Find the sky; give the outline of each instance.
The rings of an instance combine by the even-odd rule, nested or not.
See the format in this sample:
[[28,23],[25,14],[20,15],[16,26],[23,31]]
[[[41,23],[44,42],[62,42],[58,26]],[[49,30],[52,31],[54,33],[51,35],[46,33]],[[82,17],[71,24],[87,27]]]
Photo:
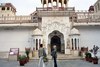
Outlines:
[[[17,13],[15,14],[20,15],[28,15],[32,13],[36,10],[36,7],[41,7],[41,2],[40,1],[42,0],[0,0],[0,3],[8,3],[6,2],[11,3],[16,7]],[[75,7],[76,10],[88,10],[89,6],[94,5],[94,3],[98,0],[69,0],[68,5],[70,7]]]

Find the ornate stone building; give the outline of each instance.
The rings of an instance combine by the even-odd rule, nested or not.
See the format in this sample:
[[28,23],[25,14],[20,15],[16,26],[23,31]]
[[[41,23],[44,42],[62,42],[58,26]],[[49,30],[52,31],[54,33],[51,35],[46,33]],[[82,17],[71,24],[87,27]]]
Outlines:
[[31,14],[27,16],[17,16],[15,7],[10,3],[2,3],[0,6],[0,47],[1,45],[0,50],[1,54],[2,52],[6,54],[7,53],[8,53],[10,48],[19,48],[21,52],[25,50],[25,47],[30,47],[33,49],[34,47],[36,51],[37,50],[39,49],[39,44],[43,44],[46,49],[46,52],[49,54],[51,52],[53,44],[57,46],[57,51],[60,53],[67,54],[71,54],[77,56],[78,56],[78,53],[82,46],[83,47],[88,47],[88,49],[92,49],[93,45],[96,45],[100,47],[100,37],[99,39],[100,33],[100,13],[99,15],[100,9],[99,11],[100,5],[100,1],[98,0],[92,7],[91,5],[88,11],[77,11],[76,12],[75,7],[68,7],[68,0],[41,0],[42,5],[43,6],[39,8],[39,7]]

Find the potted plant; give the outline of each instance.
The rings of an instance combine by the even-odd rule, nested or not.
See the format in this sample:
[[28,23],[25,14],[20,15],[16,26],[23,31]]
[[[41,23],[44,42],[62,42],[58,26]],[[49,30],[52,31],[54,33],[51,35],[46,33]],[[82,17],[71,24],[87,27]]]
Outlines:
[[98,60],[99,60],[97,56],[93,57],[93,61],[92,59],[93,64],[98,64]]
[[30,48],[25,48],[25,53],[26,53],[28,60],[29,58]]
[[18,60],[20,64],[20,66],[24,66],[25,62],[26,64],[25,58],[26,60],[26,56],[24,55],[19,55],[18,58]]
[[92,58],[91,53],[87,52],[86,51],[85,56],[86,61],[92,62]]
[[99,60],[97,56],[96,55],[99,48],[99,47],[94,45],[93,48],[93,52],[94,56],[92,61],[94,65],[95,64],[98,64],[98,60]]

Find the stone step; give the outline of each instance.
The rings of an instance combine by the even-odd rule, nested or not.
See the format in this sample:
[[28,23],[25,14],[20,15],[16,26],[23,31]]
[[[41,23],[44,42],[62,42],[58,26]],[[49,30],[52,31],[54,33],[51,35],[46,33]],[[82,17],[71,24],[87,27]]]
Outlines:
[[[57,57],[58,60],[62,60],[71,59],[81,59],[81,57],[77,56],[70,55],[62,54],[58,54]],[[36,57],[31,57],[29,58],[34,60],[35,59],[39,59],[38,56],[34,56]],[[50,55],[46,56],[49,58],[47,59],[52,59],[52,56]]]

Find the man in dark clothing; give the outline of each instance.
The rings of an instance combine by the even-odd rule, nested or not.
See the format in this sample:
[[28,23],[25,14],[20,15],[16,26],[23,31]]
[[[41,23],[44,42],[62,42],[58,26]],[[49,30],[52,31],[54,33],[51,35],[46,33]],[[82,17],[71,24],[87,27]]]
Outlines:
[[57,67],[57,60],[56,62],[57,55],[56,46],[53,46],[53,51],[52,49],[51,55],[54,61],[54,67]]

